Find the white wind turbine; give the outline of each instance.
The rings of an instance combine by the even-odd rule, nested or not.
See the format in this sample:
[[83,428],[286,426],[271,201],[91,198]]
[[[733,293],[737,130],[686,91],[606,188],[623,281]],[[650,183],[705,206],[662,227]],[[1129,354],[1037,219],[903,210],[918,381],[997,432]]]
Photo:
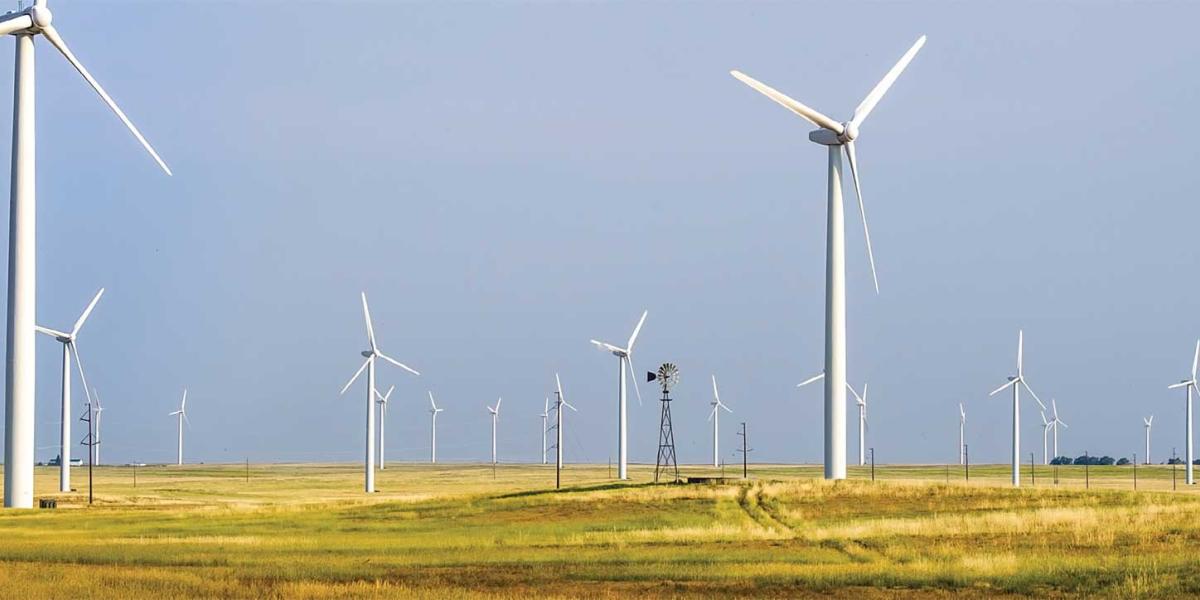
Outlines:
[[385,470],[386,466],[385,457],[385,427],[388,401],[396,386],[392,385],[389,389],[386,394],[380,395],[377,390],[375,391],[376,401],[379,407],[379,437],[378,460],[380,470]]
[[556,455],[556,468],[561,469],[563,465],[563,440],[564,434],[563,430],[564,414],[562,410],[564,406],[574,411],[578,412],[576,408],[565,400],[565,396],[562,389],[561,382],[558,372],[556,375],[556,389],[557,389],[555,410],[556,426],[556,441],[555,445]]
[[708,420],[713,422],[713,468],[719,468],[719,410],[723,409],[727,412],[732,413],[732,410],[722,403],[719,396],[715,375],[711,375],[712,379],[714,398],[710,404],[712,407]]
[[1019,390],[1023,386],[1037,402],[1043,411],[1047,409],[1026,382],[1023,373],[1023,329],[1019,333],[1017,359],[1017,375],[1008,377],[1008,382],[990,393],[989,396],[994,395],[1007,388],[1012,386],[1013,394],[1012,450],[1012,467],[1011,478],[1013,487],[1019,487],[1020,483],[1020,418]]
[[1053,426],[1051,421],[1047,419],[1044,411],[1040,411],[1040,415],[1043,422],[1043,464],[1049,464],[1048,453],[1048,435],[1050,430]]
[[[69,333],[35,325],[36,331],[52,337],[62,344],[61,416],[60,477],[60,492],[70,492],[70,458],[73,442],[71,436],[71,424],[73,416],[71,406],[71,366],[73,355],[87,395],[88,387],[77,348],[77,339],[78,333],[104,292],[102,287],[75,322]],[[91,453],[88,461],[93,461],[96,454]]]
[[431,415],[431,463],[436,463],[436,429],[437,415],[445,409],[437,407],[432,393],[430,390],[428,393],[431,405],[430,413]]
[[1059,456],[1058,439],[1058,429],[1060,425],[1066,428],[1070,427],[1060,419],[1057,413],[1056,400],[1052,398],[1052,404],[1051,408],[1052,412],[1052,417],[1049,422],[1050,423],[1052,438],[1052,448],[1056,458]]
[[548,464],[547,451],[548,447],[547,443],[549,410],[549,402],[548,397],[545,397],[544,409],[543,412],[537,415],[542,419],[543,426],[542,431],[542,464],[544,465]]
[[100,449],[103,438],[101,434],[101,416],[104,409],[101,404],[100,397],[97,390],[93,387],[92,391],[96,404],[96,409],[94,413],[95,423],[94,429],[95,431],[95,438],[91,447],[92,451],[92,464],[96,465],[100,465]]
[[959,440],[959,459],[960,465],[965,464],[966,455],[965,440],[965,421],[966,423],[965,409],[962,403],[960,403],[960,417]]
[[1150,456],[1150,444],[1153,415],[1148,418],[1144,418],[1145,440],[1145,447],[1144,464],[1152,464]]
[[4,507],[31,508],[33,504],[35,385],[36,234],[35,73],[34,38],[40,35],[64,57],[79,73],[169,176],[170,170],[134,125],[71,51],[52,23],[53,17],[44,0],[36,0],[31,7],[0,16],[0,35],[13,35],[16,39],[16,59],[10,196],[8,294],[6,354],[8,366],[6,381]]
[[855,398],[859,414],[859,419],[858,436],[859,440],[858,463],[860,467],[866,465],[866,448],[865,437],[868,426],[867,415],[867,384],[864,382],[864,390],[861,396],[847,383],[847,388]]
[[169,413],[168,416],[176,416],[178,424],[177,459],[177,465],[183,465],[183,433],[185,420],[189,426],[191,421],[187,417],[186,410],[187,388],[184,389],[180,410]]
[[491,462],[493,465],[497,464],[497,444],[496,440],[498,415],[502,399],[499,397],[495,407],[488,406],[487,408],[490,413],[492,418],[491,437]]
[[633,384],[640,405],[641,398],[636,376],[631,361],[634,344],[648,314],[646,309],[635,327],[624,348],[592,339],[593,344],[604,350],[608,351],[619,358],[618,430],[618,479],[628,479],[627,470],[627,399],[626,372],[633,380]]
[[363,291],[361,298],[370,349],[362,352],[362,356],[366,358],[364,362],[342,389],[339,395],[343,395],[347,390],[366,369],[367,374],[365,456],[365,491],[372,494],[375,490],[374,481],[375,469],[374,434],[375,426],[374,397],[377,393],[375,386],[375,359],[380,358],[397,366],[415,375],[420,374],[416,371],[381,352],[377,345],[366,297]]
[[1168,389],[1185,388],[1186,396],[1185,426],[1186,468],[1186,483],[1190,485],[1194,484],[1193,465],[1193,414],[1192,405],[1193,391],[1197,389],[1197,368],[1200,361],[1200,340],[1198,340],[1191,370],[1191,378],[1169,386]]
[[924,44],[926,38],[922,35],[856,108],[850,121],[840,123],[817,111],[736,70],[731,72],[734,77],[780,104],[819,128],[809,133],[809,140],[828,147],[828,188],[826,270],[825,373],[828,377],[825,382],[824,475],[826,479],[844,479],[846,475],[846,432],[845,409],[846,357],[845,246],[842,189],[842,152],[845,152],[850,168],[861,215],[873,280],[878,294],[878,285],[859,181],[854,141],[858,138],[860,127],[884,95]]

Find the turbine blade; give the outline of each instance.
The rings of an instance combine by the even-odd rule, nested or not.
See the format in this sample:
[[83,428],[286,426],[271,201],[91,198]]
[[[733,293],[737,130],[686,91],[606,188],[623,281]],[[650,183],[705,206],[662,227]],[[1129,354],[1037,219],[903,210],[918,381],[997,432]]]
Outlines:
[[718,406],[722,409],[726,411],[726,412],[733,413],[733,411],[725,405],[723,403],[719,403]]
[[1019,380],[1014,378],[1010,380],[1005,384],[989,393],[989,396],[993,396],[1003,390],[1016,383]]
[[397,366],[415,375],[421,375],[417,371],[407,366],[388,356],[381,353],[377,353],[379,357],[380,357],[396,366]]
[[71,336],[73,337],[77,335],[82,326],[104,293],[105,289],[101,288],[97,293],[73,326],[71,332]]
[[431,391],[428,391],[429,399],[431,404],[431,408],[435,410],[437,410],[437,408],[433,395]]
[[5,15],[2,21],[0,19],[0,35],[6,36],[15,32],[30,29],[33,25],[32,18],[26,13]]
[[73,54],[53,26],[46,26],[41,31],[42,35],[50,42],[83,77],[94,90],[123,123],[164,171],[167,175],[172,175],[171,171],[162,159],[137,128],[94,78]]
[[76,365],[84,388],[88,403],[92,404],[92,399],[91,395],[82,364],[77,348],[77,346],[74,342],[68,343],[75,358]]
[[569,403],[565,401],[563,401],[563,405],[569,408],[573,411],[578,412],[576,408],[574,406]]
[[46,335],[57,338],[62,337],[70,337],[70,334],[52,329],[44,327],[39,326],[35,326],[35,330]]
[[873,250],[869,234],[869,230],[865,213],[865,207],[863,197],[861,193],[860,183],[858,174],[856,153],[853,141],[842,144],[849,163],[863,226],[864,230],[864,236],[867,248],[873,281],[877,294],[879,293],[879,288],[876,269],[873,254]]
[[339,396],[344,394],[346,391],[356,380],[362,373],[365,370],[372,359],[368,358],[344,386],[339,393]]
[[737,70],[732,70],[731,75],[747,85],[800,116],[812,124],[829,130],[839,134],[843,133],[844,127],[839,123],[821,113],[754,79]]
[[825,376],[824,372],[809,378],[802,382],[797,385],[797,387],[802,387],[819,380],[823,379]]
[[502,398],[498,398],[498,401],[496,405],[495,409],[497,413],[499,412],[502,401]]
[[[562,389],[560,377],[557,371],[555,375],[556,379],[556,385],[559,398],[563,403],[566,403],[565,396]],[[546,411],[548,412],[548,399],[547,397]]]
[[632,361],[632,354],[628,352],[624,359],[626,362],[629,370],[628,374],[632,381],[638,401],[639,406],[644,405],[640,393],[640,388],[638,384],[638,377],[634,374],[636,373]]
[[1032,396],[1044,412],[1047,408],[1037,395],[1027,383],[1023,378],[1018,379],[1021,384]]
[[716,403],[720,404],[719,391],[718,393],[717,383],[715,379],[715,375],[711,375],[713,388],[714,396]]
[[847,390],[851,392],[851,393],[856,399],[859,404],[863,404],[863,399],[854,389],[847,381],[846,386]]
[[712,421],[714,415],[716,415],[718,408],[716,404],[713,404],[713,407],[711,412],[706,420],[708,421]]
[[181,412],[185,412],[186,410],[186,403],[188,390],[185,388],[183,392],[183,395],[181,405]]
[[365,292],[361,292],[361,297],[365,321],[371,348],[374,352],[378,353],[378,351],[371,318],[370,315]]
[[1069,428],[1069,425],[1068,425],[1064,422],[1060,420],[1056,422],[1058,423],[1057,424],[1061,425],[1066,428]]
[[1023,374],[1023,330],[1019,330],[1019,337],[1017,359],[1017,373],[1019,379]]
[[1191,385],[1191,381],[1187,381],[1178,383],[1170,385],[1169,385],[1167,389],[1174,389]]
[[1198,340],[1196,346],[1192,368],[1192,379],[1195,380],[1197,376],[1197,372],[1198,362],[1200,362],[1200,340]]
[[648,310],[644,310],[643,314],[630,337],[626,347],[626,353],[632,353],[633,347],[648,314]]
[[898,78],[925,43],[926,38],[923,34],[887,73],[883,78],[868,94],[855,110],[851,121],[860,126],[876,105]]

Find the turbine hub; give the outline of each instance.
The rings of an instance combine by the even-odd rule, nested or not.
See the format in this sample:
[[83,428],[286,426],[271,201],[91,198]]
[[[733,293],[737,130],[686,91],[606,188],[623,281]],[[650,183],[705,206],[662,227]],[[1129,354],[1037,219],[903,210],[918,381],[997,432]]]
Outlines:
[[361,352],[361,355],[365,357],[370,358],[373,354],[371,350],[366,350]]
[[29,15],[35,28],[39,29],[43,29],[51,25],[53,18],[51,11],[46,6],[34,6],[29,9]]
[[843,132],[836,137],[843,143],[847,143],[852,141],[858,137],[858,126],[852,121],[843,122]]

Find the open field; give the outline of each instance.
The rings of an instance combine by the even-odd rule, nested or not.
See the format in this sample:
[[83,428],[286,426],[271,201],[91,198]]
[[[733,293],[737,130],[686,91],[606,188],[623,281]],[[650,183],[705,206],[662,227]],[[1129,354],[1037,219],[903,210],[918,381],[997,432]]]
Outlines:
[[[1037,468],[1037,486],[1007,488],[1007,466],[973,466],[968,484],[957,467],[928,466],[879,466],[873,483],[867,470],[852,468],[850,482],[819,481],[819,467],[751,465],[751,479],[722,485],[649,485],[652,468],[633,466],[631,484],[612,483],[606,466],[572,466],[564,472],[566,490],[553,492],[553,467],[526,465],[489,466],[393,464],[377,478],[381,494],[361,494],[361,467],[353,465],[249,465],[209,465],[136,468],[126,467],[103,467],[96,470],[97,504],[86,506],[86,468],[74,471],[79,494],[55,495],[56,470],[38,468],[38,497],[60,497],[59,510],[0,512],[0,590],[14,598],[85,597],[516,597],[679,596],[989,597],[1016,595],[1068,597],[1193,597],[1200,593],[1200,495],[1194,489],[1173,491],[1169,466],[1138,467],[1139,491],[1133,492],[1131,467],[1091,467],[1086,491],[1083,467],[1060,467],[1058,486],[1052,483],[1050,468]],[[712,469],[687,467],[686,475],[720,474]]]

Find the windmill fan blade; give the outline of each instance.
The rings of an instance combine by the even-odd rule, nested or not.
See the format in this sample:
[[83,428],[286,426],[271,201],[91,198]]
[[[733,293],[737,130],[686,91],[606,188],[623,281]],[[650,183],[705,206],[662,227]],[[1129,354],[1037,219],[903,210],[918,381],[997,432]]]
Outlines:
[[989,396],[992,396],[1015,384],[1019,380],[1015,379],[1011,379],[1005,384],[989,393]]
[[839,123],[821,113],[754,79],[737,70],[732,70],[731,75],[757,91],[800,116],[814,125],[824,128],[839,134],[843,133],[844,127]]
[[344,386],[339,393],[339,395],[343,395],[346,391],[357,379],[367,367],[373,359],[372,358],[368,358]]
[[879,288],[875,263],[873,256],[873,250],[870,238],[863,197],[861,191],[857,167],[857,161],[854,143],[852,141],[842,144],[849,163],[864,230],[864,236],[867,248],[870,266],[874,284],[877,294],[879,293]]
[[378,356],[391,363],[415,375],[419,375],[419,372],[405,365],[386,355],[379,353]]
[[105,289],[101,288],[97,293],[81,315],[74,324],[72,328],[71,335],[73,336],[77,335],[82,326],[104,293]]
[[94,90],[123,123],[164,171],[167,175],[172,175],[171,171],[162,159],[137,128],[88,71],[73,54],[53,26],[47,26],[41,29],[42,34],[83,77]]
[[376,341],[365,292],[361,292],[361,298],[366,326],[370,345],[373,351],[378,352]]
[[863,122],[899,76],[923,46],[926,40],[926,36],[922,35],[889,71],[884,77],[868,94],[855,110],[851,121],[858,126]]

